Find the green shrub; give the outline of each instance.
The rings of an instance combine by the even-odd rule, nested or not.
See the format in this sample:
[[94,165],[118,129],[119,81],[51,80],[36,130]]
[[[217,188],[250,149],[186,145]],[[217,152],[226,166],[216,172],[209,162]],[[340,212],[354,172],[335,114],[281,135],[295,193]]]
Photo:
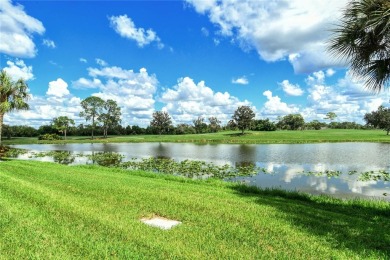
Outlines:
[[56,134],[42,134],[44,135],[39,135],[38,138],[38,140],[61,140],[62,138],[62,137]]

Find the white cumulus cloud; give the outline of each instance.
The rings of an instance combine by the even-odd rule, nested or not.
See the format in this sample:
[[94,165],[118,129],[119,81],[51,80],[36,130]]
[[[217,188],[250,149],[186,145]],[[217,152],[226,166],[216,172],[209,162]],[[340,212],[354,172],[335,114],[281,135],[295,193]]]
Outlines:
[[282,88],[285,93],[290,96],[301,96],[305,93],[304,92],[300,87],[301,86],[292,84],[287,80],[284,80],[280,83],[278,83]]
[[238,106],[247,105],[251,105],[251,103],[246,100],[242,101],[226,92],[215,92],[202,81],[195,83],[194,80],[188,77],[178,79],[178,84],[162,93],[161,101],[165,103],[164,109],[169,112],[176,123],[190,123],[199,116],[202,116],[207,119],[212,116],[216,116],[220,120],[225,123],[230,120],[232,115]]
[[82,77],[82,78],[72,82],[72,87],[76,89],[88,89],[99,88],[103,87],[103,85],[100,79],[95,78],[91,80]]
[[235,78],[232,79],[232,83],[234,84],[238,84],[245,85],[249,84],[249,83],[248,79],[244,76],[243,77]]
[[75,88],[96,88],[97,92],[93,93],[92,95],[100,97],[105,100],[110,99],[115,100],[122,109],[122,124],[126,125],[130,124],[133,125],[135,124],[144,126],[149,124],[154,110],[155,101],[154,96],[157,89],[158,81],[155,75],[150,75],[145,68],[141,68],[138,73],[131,70],[127,70],[120,67],[112,66],[113,67],[93,68],[88,68],[88,74],[93,79],[81,78],[71,84]]
[[326,76],[330,77],[334,75],[336,72],[336,71],[331,68],[330,68],[326,70]]
[[54,117],[63,116],[67,116],[72,119],[76,120],[76,125],[82,123],[86,122],[78,116],[81,111],[81,107],[80,105],[81,99],[76,97],[60,98],[52,96],[46,97],[36,96],[32,95],[31,99],[29,100],[30,110],[13,112],[9,113],[5,115],[5,123],[12,125],[28,125],[37,128],[44,124],[50,124]]
[[131,18],[126,15],[121,15],[119,16],[113,16],[109,17],[110,23],[112,28],[122,37],[136,41],[139,47],[143,47],[153,42],[157,43],[158,48],[163,48],[164,46],[160,39],[157,35],[156,32],[151,29],[137,28]]
[[7,67],[2,68],[11,76],[11,78],[15,81],[21,78],[22,78],[26,81],[34,79],[33,71],[32,66],[27,66],[24,62],[23,60],[17,59],[14,61],[7,61]]
[[340,64],[329,56],[326,50],[326,42],[330,34],[330,27],[337,22],[340,15],[348,0],[331,0],[327,1],[319,0],[304,1],[300,0],[258,1],[248,0],[210,1],[198,0],[187,0],[199,13],[207,15],[212,23],[218,26],[220,35],[230,37],[245,50],[253,48],[257,51],[261,58],[267,61],[275,61],[288,58],[294,68],[295,72],[311,72],[315,70]]
[[336,120],[341,121],[354,121],[360,123],[364,123],[363,118],[366,113],[377,109],[379,105],[388,103],[388,94],[384,92],[379,94],[374,93],[364,88],[363,80],[353,77],[351,73],[347,71],[344,77],[338,80],[338,82],[334,85],[327,84],[326,79],[331,75],[322,71],[317,71],[307,77],[306,82],[308,86],[307,106],[305,110],[302,112],[306,118],[315,119],[323,119],[328,111],[335,112],[338,116]]
[[[122,110],[122,124],[127,125],[134,125],[147,126],[149,123],[155,110],[155,101],[154,96],[158,85],[158,81],[155,75],[150,75],[145,68],[141,68],[138,72],[117,67],[106,67],[102,68],[90,68],[87,70],[91,79],[83,77],[72,83],[73,87],[84,88],[97,88],[91,95],[100,97],[105,100],[112,99],[116,101]],[[30,110],[16,113],[10,113],[5,116],[5,124],[18,125],[29,125],[37,127],[43,124],[48,124],[54,117],[63,116],[67,116],[75,120],[76,124],[85,123],[85,119],[79,117],[81,98],[72,95],[68,89],[68,85],[63,79],[59,78],[57,80],[49,82],[46,96],[34,96],[29,100]]]
[[269,118],[274,119],[278,116],[283,116],[288,114],[297,113],[299,112],[299,108],[297,106],[293,105],[289,105],[286,103],[281,101],[281,99],[277,96],[273,96],[273,93],[269,90],[267,90],[263,92],[263,95],[268,98],[264,105],[261,111],[261,115]]
[[49,82],[49,87],[46,93],[47,95],[52,96],[59,98],[61,98],[70,94],[69,90],[68,89],[68,85],[63,79],[59,78],[57,80]]
[[34,33],[39,34],[43,34],[45,31],[43,24],[38,20],[26,14],[22,5],[18,4],[14,4],[9,0],[0,0],[0,22],[1,26],[0,35],[0,52],[15,57],[34,57],[37,51],[32,36]]

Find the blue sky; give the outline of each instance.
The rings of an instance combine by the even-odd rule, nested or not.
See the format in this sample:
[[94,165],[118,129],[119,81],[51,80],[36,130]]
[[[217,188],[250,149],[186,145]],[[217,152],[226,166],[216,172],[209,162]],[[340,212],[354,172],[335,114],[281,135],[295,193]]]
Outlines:
[[35,126],[49,123],[55,116],[66,115],[81,123],[85,121],[78,117],[81,100],[92,95],[116,100],[123,110],[122,125],[148,125],[154,110],[165,110],[169,112],[175,123],[189,123],[198,116],[216,116],[225,123],[239,105],[250,105],[256,112],[256,117],[273,119],[291,113],[301,113],[307,121],[317,119],[322,121],[326,112],[333,111],[338,115],[338,121],[356,121],[362,123],[363,114],[376,109],[381,104],[387,105],[389,101],[389,90],[378,95],[366,91],[360,80],[349,73],[348,68],[341,62],[333,59],[326,50],[326,42],[334,25],[347,1],[343,0],[239,1],[196,0],[180,1],[20,1],[0,0],[0,67],[7,70],[15,79],[21,77],[27,80],[31,92],[30,111],[13,113],[6,116],[5,122],[9,124],[23,124]]

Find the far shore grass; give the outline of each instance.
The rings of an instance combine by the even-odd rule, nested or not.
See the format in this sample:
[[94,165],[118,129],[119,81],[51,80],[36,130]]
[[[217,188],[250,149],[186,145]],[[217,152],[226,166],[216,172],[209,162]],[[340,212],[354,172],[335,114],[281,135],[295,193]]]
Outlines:
[[[167,175],[92,166],[64,166],[59,164],[30,161],[9,160],[0,162],[0,259],[98,259],[107,258],[130,259],[390,259],[390,203],[379,200],[340,200],[324,196],[314,196],[276,190],[262,190],[244,185],[212,180],[194,180]],[[162,230],[144,225],[139,219],[157,216],[181,221],[182,224],[170,230]]]
[[390,137],[385,131],[377,130],[361,130],[328,129],[324,130],[273,131],[267,132],[246,131],[244,135],[237,131],[224,131],[216,133],[180,135],[133,135],[111,136],[105,139],[97,135],[93,141],[90,136],[68,136],[68,140],[48,141],[39,141],[36,137],[32,138],[21,138],[3,139],[3,145],[18,144],[28,144],[71,143],[125,143],[154,142],[197,143],[201,144],[206,143],[245,144],[288,144],[311,143],[340,142],[383,142],[390,143]]

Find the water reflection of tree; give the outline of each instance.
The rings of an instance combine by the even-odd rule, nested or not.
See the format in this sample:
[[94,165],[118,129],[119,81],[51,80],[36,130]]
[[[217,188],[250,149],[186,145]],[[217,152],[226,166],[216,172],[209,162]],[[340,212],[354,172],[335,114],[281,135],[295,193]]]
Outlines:
[[234,157],[248,163],[249,162],[253,163],[255,164],[257,160],[256,156],[257,154],[255,145],[251,145],[243,144],[238,146],[237,155]]
[[96,164],[102,166],[119,166],[119,165],[124,157],[124,156],[118,153],[114,152],[95,152],[93,151],[91,155],[88,156],[88,157],[92,162],[92,164]]
[[170,150],[169,145],[165,145],[161,143],[159,143],[154,152],[154,157],[157,158],[167,159],[171,159],[170,153],[171,154]]
[[249,161],[241,161],[239,162],[235,162],[235,166],[236,168],[240,167],[244,167],[255,168],[256,166],[257,165],[253,162]]
[[170,160],[171,158],[172,157],[162,155],[158,155],[154,157],[152,157],[158,160]]
[[75,160],[75,155],[73,155],[73,153],[69,151],[55,151],[57,152],[53,152],[52,155],[54,162],[66,165],[73,163]]

